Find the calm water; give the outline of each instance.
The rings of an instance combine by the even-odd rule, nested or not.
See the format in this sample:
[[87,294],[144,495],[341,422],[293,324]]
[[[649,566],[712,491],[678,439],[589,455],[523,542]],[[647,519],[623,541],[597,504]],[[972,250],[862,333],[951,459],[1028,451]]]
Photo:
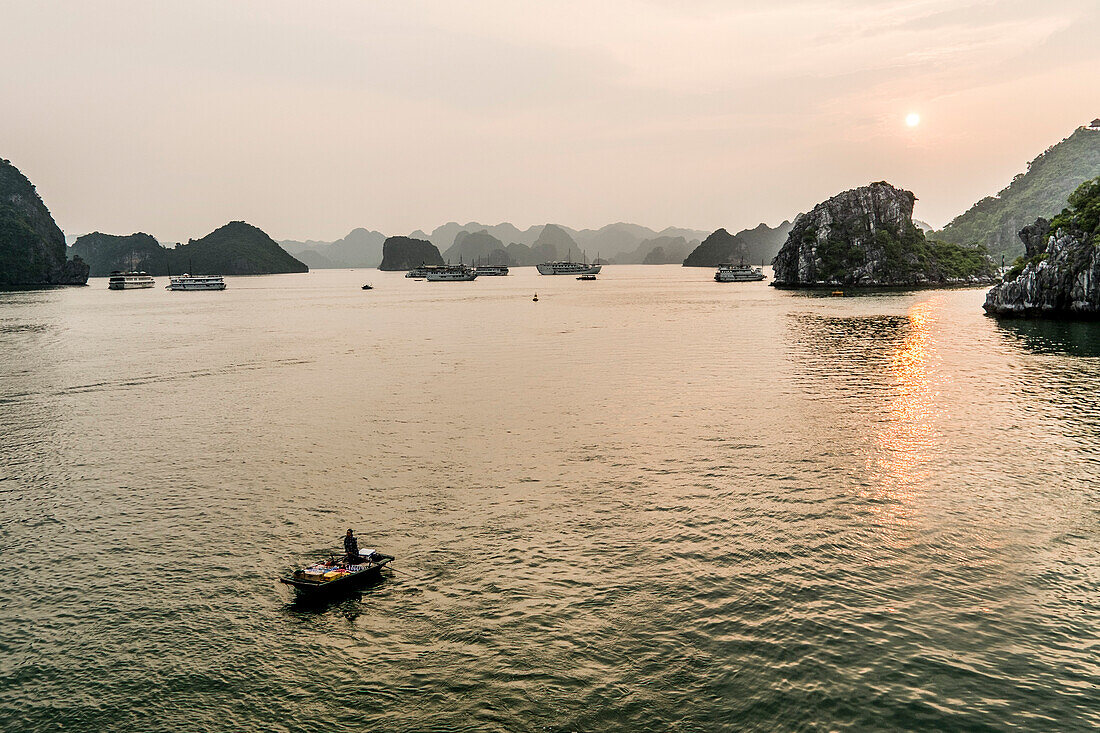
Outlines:
[[[835,298],[776,291],[761,284],[715,285],[708,269],[610,266],[594,284],[515,269],[511,277],[438,285],[365,270],[230,279],[224,293],[109,292],[101,278],[87,288],[0,294],[0,543],[5,571],[0,591],[0,729],[17,731],[373,730],[646,731],[905,729],[940,730],[1089,730],[1100,725],[1100,325],[1001,324],[982,315],[983,290],[930,291]],[[350,525],[366,546],[397,554],[399,571],[361,593],[322,607],[297,605],[276,576],[311,553],[335,547]]]

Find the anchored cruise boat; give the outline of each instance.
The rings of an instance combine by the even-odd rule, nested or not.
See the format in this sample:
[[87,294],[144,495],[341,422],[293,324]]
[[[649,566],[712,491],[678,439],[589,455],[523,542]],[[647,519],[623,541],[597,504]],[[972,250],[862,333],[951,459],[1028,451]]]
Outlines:
[[170,283],[166,288],[167,290],[178,291],[213,290],[224,290],[226,287],[222,276],[200,275],[185,274],[178,276],[169,276]]
[[425,278],[428,282],[455,281],[472,281],[476,279],[479,273],[473,266],[461,265],[430,266],[426,268]]
[[144,272],[127,272],[113,271],[109,277],[108,288],[113,290],[132,289],[152,288],[155,284],[153,277]]
[[744,282],[765,280],[765,276],[760,268],[756,268],[746,265],[742,262],[739,264],[720,264],[715,274],[714,278],[716,282]]
[[599,256],[592,265],[584,261],[578,262],[568,260],[542,263],[537,265],[538,272],[542,275],[595,275],[600,272],[602,265],[598,264]]
[[509,267],[505,265],[477,265],[476,268],[477,275],[480,277],[489,276],[507,276],[509,273]]

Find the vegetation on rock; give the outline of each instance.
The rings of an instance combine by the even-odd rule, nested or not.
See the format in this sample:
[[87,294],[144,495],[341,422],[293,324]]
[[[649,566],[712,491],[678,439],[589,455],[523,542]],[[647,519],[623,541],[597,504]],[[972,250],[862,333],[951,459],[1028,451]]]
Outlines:
[[1100,131],[1080,128],[1066,139],[1051,147],[1028,164],[1026,173],[1018,174],[1007,187],[994,196],[987,197],[979,201],[934,236],[945,241],[963,244],[983,244],[993,253],[1014,256],[1023,250],[1016,233],[1037,218],[1058,210],[1083,181],[1100,176]]
[[9,161],[0,159],[0,286],[27,286],[85,284],[88,277],[88,267],[79,256],[67,261],[64,235],[30,181]]

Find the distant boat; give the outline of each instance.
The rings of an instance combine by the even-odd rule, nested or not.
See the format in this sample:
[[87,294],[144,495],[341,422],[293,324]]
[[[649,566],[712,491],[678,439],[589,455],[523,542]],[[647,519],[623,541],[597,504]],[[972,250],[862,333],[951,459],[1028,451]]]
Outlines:
[[191,275],[186,273],[178,276],[170,276],[170,283],[166,288],[167,290],[178,291],[219,291],[227,288],[222,276],[202,275]]
[[436,266],[427,269],[425,279],[429,282],[437,282],[474,281],[478,276],[478,272],[473,266],[459,265]]
[[405,274],[405,278],[422,279],[426,278],[429,268],[438,267],[436,266],[423,265],[411,269]]
[[717,282],[744,282],[765,280],[765,276],[760,268],[755,268],[742,262],[739,264],[721,264],[715,274],[714,279]]
[[585,281],[593,281],[597,279],[595,274],[588,273],[580,275],[575,279]]
[[372,290],[373,286],[372,285],[368,283],[369,284],[364,284],[361,289],[364,290]]
[[108,288],[114,290],[151,288],[155,285],[155,281],[153,277],[144,272],[127,272],[113,271],[109,277]]
[[490,276],[507,276],[509,273],[509,267],[504,265],[479,265],[475,267],[478,277]]

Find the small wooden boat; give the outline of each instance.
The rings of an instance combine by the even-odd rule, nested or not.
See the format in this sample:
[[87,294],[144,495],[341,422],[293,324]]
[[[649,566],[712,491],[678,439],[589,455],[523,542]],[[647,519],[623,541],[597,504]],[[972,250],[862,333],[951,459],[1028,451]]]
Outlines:
[[364,290],[372,290],[373,286],[370,284],[364,284],[361,289]]
[[597,279],[595,274],[584,274],[577,277],[576,280],[587,281],[593,281]]
[[359,555],[354,562],[329,560],[296,570],[290,577],[281,577],[280,582],[292,586],[302,595],[310,596],[347,590],[369,581],[378,579],[383,568],[396,558],[372,551],[365,555]]

